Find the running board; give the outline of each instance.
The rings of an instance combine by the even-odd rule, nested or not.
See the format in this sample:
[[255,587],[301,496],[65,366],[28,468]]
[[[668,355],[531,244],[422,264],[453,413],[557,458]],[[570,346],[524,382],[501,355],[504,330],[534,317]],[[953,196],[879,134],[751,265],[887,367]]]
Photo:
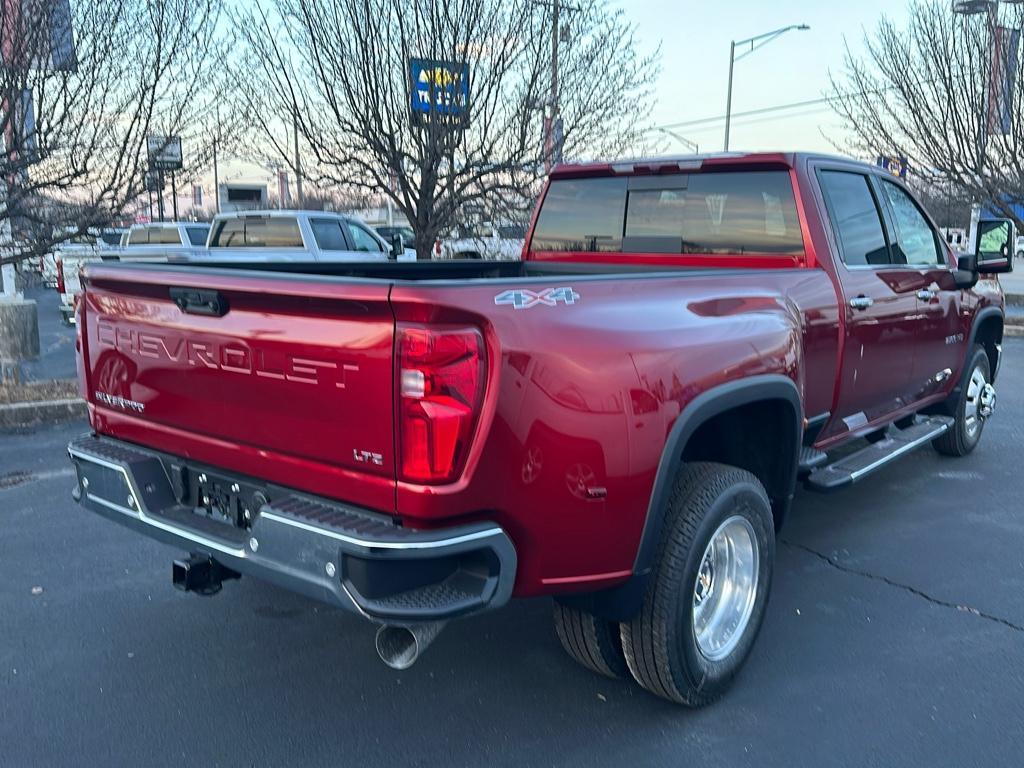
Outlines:
[[911,426],[902,430],[890,428],[887,437],[831,464],[811,472],[805,481],[805,485],[810,491],[829,492],[848,486],[945,433],[954,423],[953,418],[936,416],[920,420]]

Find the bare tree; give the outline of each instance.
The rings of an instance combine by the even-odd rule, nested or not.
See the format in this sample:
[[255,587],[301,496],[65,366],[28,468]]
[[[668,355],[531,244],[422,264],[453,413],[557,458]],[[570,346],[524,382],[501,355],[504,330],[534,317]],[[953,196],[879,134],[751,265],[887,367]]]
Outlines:
[[[390,197],[413,226],[418,258],[428,258],[435,238],[454,223],[461,209],[475,202],[491,211],[529,208],[554,147],[544,140],[544,121],[552,106],[551,58],[552,22],[550,4],[523,0],[276,0],[270,9],[258,5],[238,22],[248,48],[248,78],[239,78],[246,109],[273,150],[296,170],[285,138],[293,121],[310,157],[304,174],[319,184]],[[641,56],[622,12],[608,9],[604,0],[580,0],[566,21],[568,40],[559,47],[558,113],[564,123],[562,149],[566,156],[613,156],[641,143],[641,125],[651,106],[649,87],[657,70],[657,55]],[[410,107],[409,60],[416,58],[469,66],[469,102],[460,113],[414,122]]]
[[6,235],[0,263],[8,263],[45,252],[57,244],[119,217],[142,193],[146,137],[152,133],[177,134],[194,118],[202,104],[196,97],[216,63],[223,0],[93,0],[69,3],[64,0],[24,0],[0,3],[0,36],[3,44],[0,71],[0,123],[4,145],[0,157],[0,222]]
[[[832,77],[833,101],[850,134],[844,148],[856,154],[872,157],[881,155],[906,157],[912,171],[942,180],[961,195],[986,204],[1024,227],[1012,206],[1024,202],[1024,81],[1020,57],[999,58],[993,51],[1009,41],[1009,30],[1021,30],[1024,12],[1017,4],[998,10],[993,2],[990,14],[967,16],[954,14],[948,0],[926,0],[911,3],[906,28],[900,28],[884,17],[872,34],[865,35],[866,55],[858,57],[847,48],[844,73]],[[1009,76],[1002,76],[1007,58],[1011,64]]]

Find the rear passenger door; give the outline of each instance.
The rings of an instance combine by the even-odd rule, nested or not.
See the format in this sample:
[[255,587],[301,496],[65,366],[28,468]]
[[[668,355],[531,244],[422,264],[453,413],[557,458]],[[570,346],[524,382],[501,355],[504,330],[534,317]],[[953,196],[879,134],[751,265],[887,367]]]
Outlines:
[[338,219],[326,218],[310,218],[310,225],[317,247],[318,259],[324,261],[355,261],[364,258],[352,248],[346,233],[344,222]]
[[917,294],[919,318],[916,327],[916,341],[913,378],[915,396],[920,399],[948,388],[950,379],[957,373],[966,355],[966,336],[961,318],[961,292],[955,283],[951,258],[938,233],[924,212],[908,192],[892,180],[880,177],[879,182],[891,218],[895,252],[920,276]]
[[908,405],[914,399],[912,379],[916,327],[917,293],[921,283],[920,275],[895,258],[885,221],[879,191],[870,174],[847,167],[819,166],[817,174],[839,252],[836,269],[842,292],[845,334],[840,371],[839,391],[833,419],[821,437],[829,437],[864,431],[865,427]]

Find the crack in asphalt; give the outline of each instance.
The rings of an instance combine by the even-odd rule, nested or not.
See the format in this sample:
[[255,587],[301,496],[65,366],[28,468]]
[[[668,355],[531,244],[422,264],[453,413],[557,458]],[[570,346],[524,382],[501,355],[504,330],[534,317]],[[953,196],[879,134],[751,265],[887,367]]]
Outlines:
[[835,569],[845,573],[858,576],[883,583],[890,586],[907,592],[935,605],[971,614],[995,623],[1000,624],[1015,631],[1024,633],[1024,626],[966,605],[952,602],[937,598],[915,587],[866,571],[844,565],[834,558],[805,545],[779,538],[779,543],[794,549],[800,550],[817,558]]

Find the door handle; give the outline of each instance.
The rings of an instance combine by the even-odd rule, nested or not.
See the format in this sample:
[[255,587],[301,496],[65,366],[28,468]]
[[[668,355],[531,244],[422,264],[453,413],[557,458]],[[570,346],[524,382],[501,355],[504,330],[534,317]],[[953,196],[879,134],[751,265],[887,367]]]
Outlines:
[[850,299],[849,304],[854,309],[861,310],[865,310],[871,307],[875,301],[870,297],[861,295]]
[[929,302],[935,298],[938,294],[938,291],[931,289],[922,289],[917,292],[917,298],[922,301]]

